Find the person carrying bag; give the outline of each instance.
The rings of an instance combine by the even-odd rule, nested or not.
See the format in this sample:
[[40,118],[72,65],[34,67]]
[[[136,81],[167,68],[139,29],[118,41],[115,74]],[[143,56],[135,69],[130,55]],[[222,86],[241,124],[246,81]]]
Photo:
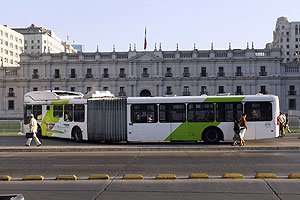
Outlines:
[[35,119],[33,114],[30,115],[31,118],[29,123],[30,131],[29,133],[26,133],[27,142],[26,142],[25,146],[30,146],[32,139],[32,137],[35,141],[37,145],[37,146],[41,146],[41,142],[39,140],[36,135],[38,126],[37,127],[37,123],[36,119]]

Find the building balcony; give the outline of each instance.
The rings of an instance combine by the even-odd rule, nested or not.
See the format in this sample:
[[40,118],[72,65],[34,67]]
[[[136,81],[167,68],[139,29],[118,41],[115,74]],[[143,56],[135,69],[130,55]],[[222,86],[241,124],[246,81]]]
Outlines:
[[200,95],[208,95],[208,92],[206,91],[202,91],[201,90]]
[[184,91],[183,94],[183,96],[190,96],[190,91]]
[[119,74],[119,78],[125,78],[126,76],[126,74],[122,73],[124,74]]
[[59,74],[55,74],[54,73],[53,78],[61,78],[61,75]]
[[169,72],[167,72],[166,74],[165,72],[165,77],[173,77],[173,73]]
[[102,78],[109,78],[109,74],[102,74]]
[[259,76],[267,76],[267,72],[265,72],[261,71],[260,73],[259,71]]
[[68,76],[70,77],[68,78],[77,78],[77,74],[72,74]]
[[86,74],[86,78],[93,78],[93,74]]
[[290,90],[289,92],[288,90],[288,95],[296,95],[296,91],[294,90]]
[[37,74],[33,74],[32,77],[32,79],[38,79],[39,77],[39,75]]
[[200,75],[202,77],[207,77],[207,73],[205,72],[201,72]]
[[241,91],[237,91],[236,90],[235,95],[243,95],[243,92]]
[[119,92],[118,96],[124,97],[125,95],[126,97],[126,92]]
[[171,91],[167,91],[166,90],[165,95],[172,95],[174,93]]
[[225,75],[225,73],[223,72],[219,72],[216,74],[220,77],[224,77]]
[[235,72],[235,76],[243,76],[243,72]]
[[184,74],[183,72],[183,77],[190,77],[190,73],[186,72]]
[[15,97],[15,93],[11,92],[9,92],[8,95],[8,97]]
[[149,77],[149,73],[142,73],[141,76],[144,77]]

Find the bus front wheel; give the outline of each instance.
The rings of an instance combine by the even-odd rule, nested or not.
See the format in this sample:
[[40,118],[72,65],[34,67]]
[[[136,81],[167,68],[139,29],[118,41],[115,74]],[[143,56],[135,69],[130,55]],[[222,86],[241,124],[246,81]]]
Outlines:
[[75,127],[72,132],[73,137],[75,141],[79,143],[82,142],[82,132],[79,127]]
[[213,127],[211,128],[207,128],[204,132],[202,138],[203,141],[207,144],[214,144],[219,143],[219,142],[221,139],[221,134],[222,134],[220,130],[217,128],[213,128]]

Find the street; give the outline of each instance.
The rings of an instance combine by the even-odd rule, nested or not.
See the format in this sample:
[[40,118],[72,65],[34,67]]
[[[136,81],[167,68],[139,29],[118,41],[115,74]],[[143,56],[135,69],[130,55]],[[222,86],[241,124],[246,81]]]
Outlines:
[[[0,193],[22,193],[26,199],[140,199],[230,199],[236,198],[243,199],[296,199],[300,197],[300,179],[292,180],[286,178],[291,173],[300,173],[300,158],[299,151],[262,151],[230,152],[207,152],[74,152],[70,153],[32,152],[0,152],[0,175],[10,175],[13,179],[9,182],[0,182]],[[225,180],[220,177],[225,173],[240,173],[245,176],[245,180]],[[280,178],[276,180],[267,179],[259,181],[253,177],[258,173],[274,173]],[[192,180],[187,178],[190,173],[205,173],[210,176],[210,180]],[[55,177],[62,174],[75,175],[80,179],[76,181],[55,181]],[[112,180],[102,180],[95,181],[87,180],[91,174],[108,174]],[[45,177],[45,181],[20,181],[26,175],[41,175]],[[155,180],[156,174],[173,174],[177,175],[177,180]],[[123,174],[140,174],[144,176],[144,180],[122,180]]]

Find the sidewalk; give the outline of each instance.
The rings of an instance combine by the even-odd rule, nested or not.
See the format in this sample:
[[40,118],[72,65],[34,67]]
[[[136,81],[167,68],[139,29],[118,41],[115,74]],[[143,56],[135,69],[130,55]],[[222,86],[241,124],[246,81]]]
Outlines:
[[231,146],[231,142],[222,142],[216,145],[207,145],[203,143],[188,142],[160,143],[125,143],[125,142],[113,144],[108,144],[92,142],[77,143],[69,139],[47,138],[42,138],[41,141],[43,145],[38,148],[33,140],[30,147],[25,146],[26,139],[24,135],[14,136],[0,136],[0,152],[94,152],[125,151],[241,151],[264,150],[300,150],[300,133],[287,134],[286,138],[276,138],[246,141],[246,146]]

